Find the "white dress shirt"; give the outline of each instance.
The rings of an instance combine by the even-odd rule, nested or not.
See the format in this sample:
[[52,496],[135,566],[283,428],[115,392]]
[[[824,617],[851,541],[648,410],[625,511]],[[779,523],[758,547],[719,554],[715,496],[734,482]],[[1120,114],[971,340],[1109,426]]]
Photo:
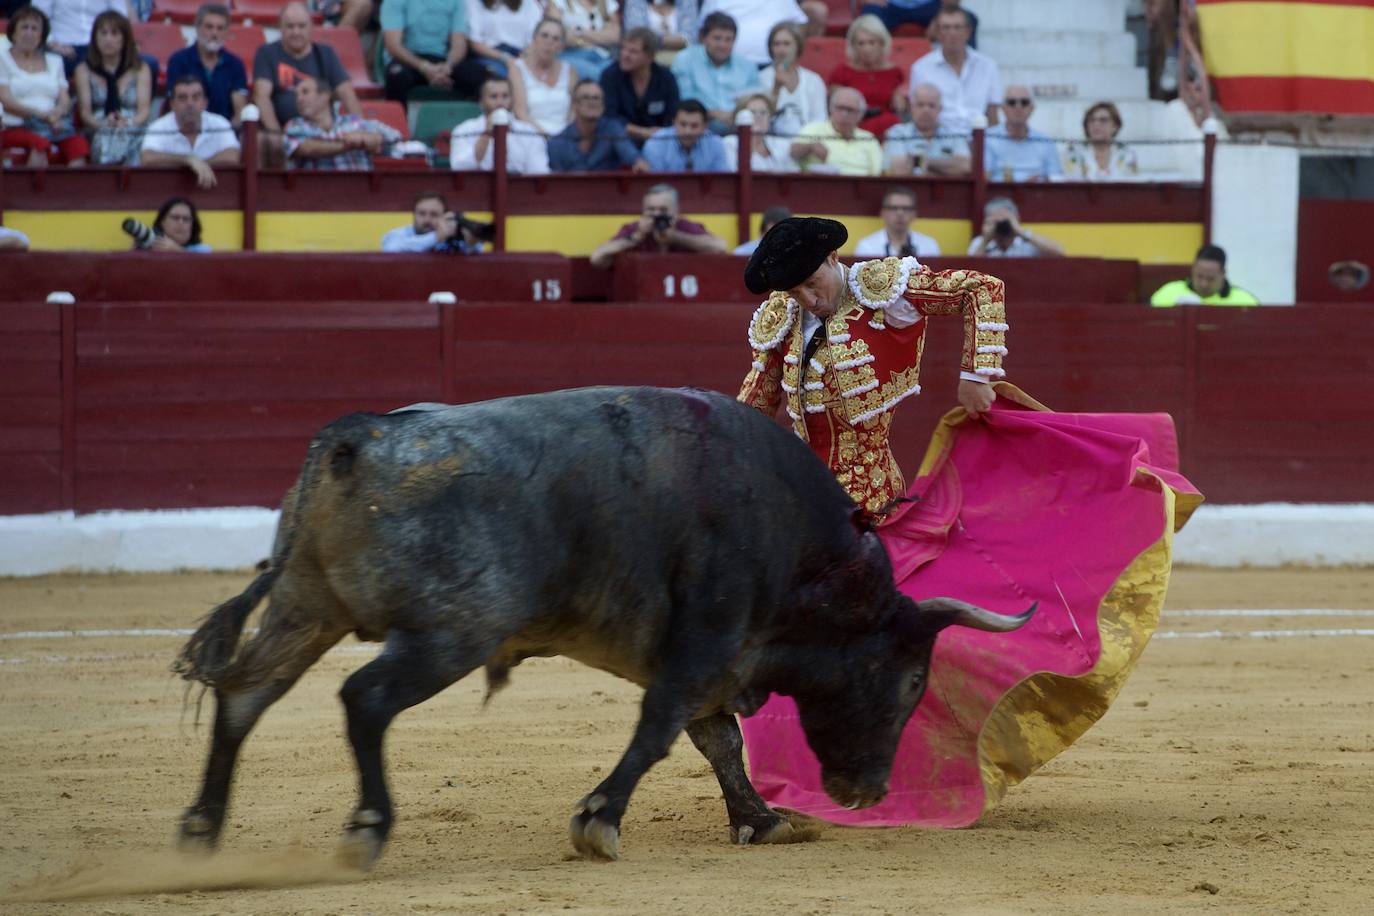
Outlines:
[[909,86],[913,88],[922,84],[931,84],[940,89],[943,107],[939,124],[943,131],[964,134],[971,130],[973,115],[985,112],[990,105],[1000,105],[1004,99],[999,69],[995,61],[971,48],[966,50],[967,58],[958,74],[945,59],[942,51],[937,48],[916,61],[911,67]]
[[[854,257],[880,258],[904,255],[900,249],[894,251],[884,228],[858,241],[854,253]],[[920,258],[940,256],[941,252],[938,242],[930,236],[908,229],[909,242],[916,257]]]
[[207,161],[225,150],[239,148],[240,144],[228,119],[207,111],[202,111],[200,129],[193,144],[178,128],[175,113],[169,113],[152,122],[144,135],[141,150],[181,156],[193,155]]
[[[507,172],[532,176],[550,174],[546,140],[535,126],[511,117],[507,139]],[[450,157],[451,169],[456,171],[493,170],[494,141],[489,142],[480,164],[475,157],[475,148],[478,140],[486,130],[486,116],[479,116],[456,125],[452,132]]]

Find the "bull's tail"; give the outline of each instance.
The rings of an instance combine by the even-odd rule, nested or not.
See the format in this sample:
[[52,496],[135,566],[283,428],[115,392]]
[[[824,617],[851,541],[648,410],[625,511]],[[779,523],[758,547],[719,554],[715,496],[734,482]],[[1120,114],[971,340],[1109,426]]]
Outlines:
[[228,681],[240,679],[232,676],[235,668],[235,655],[245,623],[254,610],[271,589],[281,571],[281,567],[274,562],[255,578],[245,591],[216,607],[201,624],[189,639],[172,666],[173,672],[188,681],[197,681],[213,688],[223,687]]

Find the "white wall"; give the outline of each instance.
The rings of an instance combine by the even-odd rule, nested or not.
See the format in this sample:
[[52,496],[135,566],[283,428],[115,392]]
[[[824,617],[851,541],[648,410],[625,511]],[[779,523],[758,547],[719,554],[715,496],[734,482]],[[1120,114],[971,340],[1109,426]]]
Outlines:
[[1299,159],[1298,149],[1263,145],[1242,146],[1219,143],[1215,158],[1212,241],[1228,253],[1227,271],[1229,280],[1254,294],[1262,303],[1285,305],[1295,303],[1298,206]]

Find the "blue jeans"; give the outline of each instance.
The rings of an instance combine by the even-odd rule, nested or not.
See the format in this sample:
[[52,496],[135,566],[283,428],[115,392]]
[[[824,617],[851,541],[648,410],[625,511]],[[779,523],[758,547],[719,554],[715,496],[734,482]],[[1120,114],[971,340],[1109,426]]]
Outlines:
[[612,60],[610,53],[599,48],[583,47],[566,50],[560,55],[560,59],[570,64],[574,69],[579,79],[598,80],[601,72]]
[[[911,5],[901,6],[895,5],[890,1],[884,5],[865,5],[861,10],[861,14],[872,14],[878,16],[891,33],[900,25],[907,23],[915,23],[927,28],[941,10],[941,0],[921,0]],[[977,16],[968,10],[963,10],[969,15],[973,29],[970,39],[969,46],[976,48]]]

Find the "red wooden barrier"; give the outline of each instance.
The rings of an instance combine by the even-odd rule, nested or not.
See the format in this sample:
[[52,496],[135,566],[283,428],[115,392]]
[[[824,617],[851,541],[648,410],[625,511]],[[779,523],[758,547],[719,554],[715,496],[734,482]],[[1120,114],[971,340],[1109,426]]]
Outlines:
[[0,389],[0,512],[15,514],[53,510],[63,505],[62,380],[63,354],[62,309],[39,301],[12,304],[0,309],[0,363],[5,384]]

